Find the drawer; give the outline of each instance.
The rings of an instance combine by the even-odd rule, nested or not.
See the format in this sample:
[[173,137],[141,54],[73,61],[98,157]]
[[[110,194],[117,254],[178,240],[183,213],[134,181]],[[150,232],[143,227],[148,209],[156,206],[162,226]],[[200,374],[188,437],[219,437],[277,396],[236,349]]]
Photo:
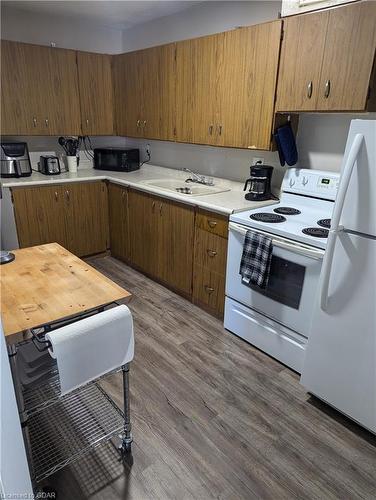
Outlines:
[[196,227],[205,230],[209,232],[223,237],[228,239],[228,217],[208,211],[198,210],[196,217]]
[[209,310],[217,316],[223,317],[225,294],[225,278],[223,275],[196,265],[194,270],[193,291],[193,302]]
[[218,273],[224,276],[226,271],[227,247],[228,240],[215,234],[197,228],[195,235],[195,265],[206,268],[210,270]]

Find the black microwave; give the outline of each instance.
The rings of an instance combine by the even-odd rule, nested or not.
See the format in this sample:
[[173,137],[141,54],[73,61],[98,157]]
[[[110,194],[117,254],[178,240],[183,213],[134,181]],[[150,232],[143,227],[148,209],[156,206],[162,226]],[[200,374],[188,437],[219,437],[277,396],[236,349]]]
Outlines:
[[134,171],[140,169],[139,153],[139,149],[110,148],[94,148],[94,169],[127,172]]

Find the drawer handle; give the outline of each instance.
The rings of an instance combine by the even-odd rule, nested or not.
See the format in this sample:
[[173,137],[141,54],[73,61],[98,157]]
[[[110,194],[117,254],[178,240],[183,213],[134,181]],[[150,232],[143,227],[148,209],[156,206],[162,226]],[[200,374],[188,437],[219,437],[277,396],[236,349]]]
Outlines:
[[89,123],[89,119],[86,119],[86,124],[88,127]]
[[214,257],[217,255],[217,251],[209,249],[207,249],[207,252],[208,256],[213,258]]
[[70,193],[67,189],[65,192],[67,202],[68,201],[70,200]]
[[215,289],[207,285],[204,286],[204,287],[207,293],[211,294],[212,293],[216,290]]
[[37,118],[35,117],[33,117],[33,126],[36,127],[37,127]]
[[314,82],[310,81],[307,86],[307,97],[310,99],[312,97],[313,87],[313,83]]
[[217,226],[217,221],[213,220],[208,220],[207,222],[209,226],[209,227],[214,228]]
[[330,80],[327,80],[325,84],[325,88],[324,97],[327,98],[329,97],[331,88],[331,84]]
[[54,194],[55,196],[55,200],[58,201],[58,193],[56,190]]
[[47,128],[49,126],[49,122],[48,118],[45,118],[45,124]]

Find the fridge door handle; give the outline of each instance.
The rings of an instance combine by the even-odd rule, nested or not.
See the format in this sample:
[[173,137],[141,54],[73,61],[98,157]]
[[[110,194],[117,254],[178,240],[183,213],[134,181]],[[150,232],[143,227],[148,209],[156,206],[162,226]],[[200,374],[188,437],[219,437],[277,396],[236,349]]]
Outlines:
[[339,232],[345,228],[338,223],[340,223],[342,213],[345,199],[354,166],[360,151],[364,137],[362,134],[356,134],[350,149],[348,157],[342,171],[340,183],[338,191],[331,221],[331,228],[329,232],[327,244],[321,272],[321,282],[319,298],[321,309],[325,311],[327,309],[330,278],[336,240]]
[[337,231],[339,228],[339,224],[347,191],[355,163],[359,154],[364,138],[363,134],[356,134],[353,142],[351,146],[347,160],[342,171],[339,187],[337,194],[334,208],[331,221],[331,231]]

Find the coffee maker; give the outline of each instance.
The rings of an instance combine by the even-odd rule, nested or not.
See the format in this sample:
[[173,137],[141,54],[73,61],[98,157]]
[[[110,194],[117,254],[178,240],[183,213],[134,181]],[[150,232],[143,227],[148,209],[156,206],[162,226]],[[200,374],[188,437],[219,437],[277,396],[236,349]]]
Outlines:
[[30,176],[32,173],[31,165],[27,143],[25,142],[8,142],[6,143],[1,143],[0,148],[0,169],[1,177],[19,177]]
[[274,196],[271,192],[271,180],[273,171],[273,167],[265,165],[255,165],[250,167],[250,178],[247,179],[244,186],[244,191],[246,191],[249,183],[249,192],[246,192],[245,199],[251,201],[262,201],[272,199],[274,199]]

